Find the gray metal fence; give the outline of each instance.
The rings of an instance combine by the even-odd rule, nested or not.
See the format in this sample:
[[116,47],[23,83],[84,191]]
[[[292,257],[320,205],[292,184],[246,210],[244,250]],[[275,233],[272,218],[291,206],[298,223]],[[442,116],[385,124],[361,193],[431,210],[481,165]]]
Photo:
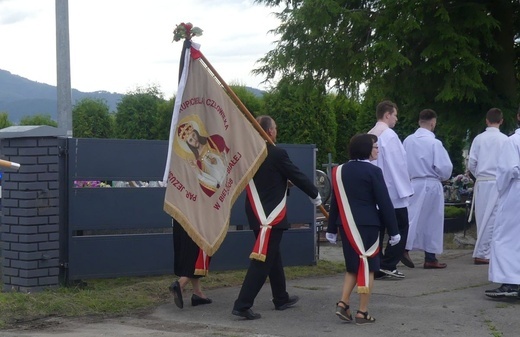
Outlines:
[[[168,145],[165,141],[59,138],[60,150],[60,204],[68,207],[60,207],[60,262],[62,279],[66,281],[95,278],[171,274],[173,270],[173,249],[171,227],[171,219],[163,210],[165,188],[159,187],[95,188],[75,188],[75,181],[105,181],[112,184],[116,181],[155,181],[162,180]],[[282,252],[286,265],[308,265],[316,263],[315,244],[315,208],[301,191],[293,189],[288,200],[288,219],[295,226],[287,232],[282,243]],[[248,228],[244,210],[244,193],[233,206],[230,223],[231,227],[221,247],[212,259],[211,270],[224,270],[246,268],[249,262],[248,257],[254,242],[254,236]],[[295,145],[279,144],[286,149],[293,161],[313,180],[315,172],[315,147],[311,145]]]

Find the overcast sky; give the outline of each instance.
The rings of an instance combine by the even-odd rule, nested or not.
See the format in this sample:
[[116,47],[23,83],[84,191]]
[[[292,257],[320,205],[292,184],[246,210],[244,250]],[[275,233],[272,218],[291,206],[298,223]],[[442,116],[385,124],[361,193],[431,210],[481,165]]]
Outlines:
[[[162,90],[166,98],[171,98],[177,89],[178,70],[182,41],[173,42],[173,28],[181,22],[190,22],[204,30],[203,35],[192,39],[201,45],[201,50],[213,66],[228,84],[238,83],[264,90],[261,77],[253,77],[250,72],[255,66],[255,62],[273,48],[276,36],[267,32],[277,27],[278,22],[272,13],[275,9],[253,4],[253,0],[68,0],[71,72],[71,83],[73,88],[86,92],[101,90],[123,93],[138,87],[157,86]],[[0,68],[34,81],[56,85],[56,59],[55,0],[0,0]]]

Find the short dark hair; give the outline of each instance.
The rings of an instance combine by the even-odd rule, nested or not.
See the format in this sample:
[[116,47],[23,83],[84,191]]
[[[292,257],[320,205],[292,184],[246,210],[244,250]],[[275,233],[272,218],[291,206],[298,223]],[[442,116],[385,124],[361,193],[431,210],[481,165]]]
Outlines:
[[264,115],[257,117],[256,120],[265,132],[266,132],[271,128],[273,124],[273,120],[270,116]]
[[431,109],[423,109],[419,114],[419,121],[430,121],[435,118],[437,118],[437,115],[435,111]]
[[496,124],[501,122],[503,118],[503,114],[501,110],[497,108],[492,108],[486,112],[486,120],[493,124]]
[[390,112],[391,113],[395,108],[396,112],[398,109],[396,104],[389,100],[384,100],[377,105],[376,110],[376,116],[377,120],[381,120],[386,112]]
[[364,160],[369,159],[373,146],[378,140],[377,136],[370,134],[357,134],[351,138],[348,148],[349,154],[351,160]]

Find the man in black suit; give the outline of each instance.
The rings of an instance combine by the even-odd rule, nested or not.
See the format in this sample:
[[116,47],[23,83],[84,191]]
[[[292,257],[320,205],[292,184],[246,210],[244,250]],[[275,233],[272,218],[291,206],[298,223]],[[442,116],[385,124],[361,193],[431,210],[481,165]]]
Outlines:
[[[296,296],[289,296],[286,290],[286,284],[280,249],[280,244],[284,230],[289,228],[285,210],[285,203],[289,181],[308,195],[314,205],[321,206],[321,198],[317,189],[309,178],[298,169],[291,161],[286,151],[271,144],[267,144],[268,155],[249,184],[245,207],[249,224],[257,239],[255,251],[258,245],[269,248],[265,251],[260,250],[251,254],[252,259],[231,314],[249,319],[259,319],[261,315],[253,312],[251,308],[257,295],[269,276],[275,310],[284,310],[293,305],[300,299]],[[273,142],[276,142],[277,130],[275,121],[270,116],[261,116],[256,119],[260,125]],[[264,235],[267,242],[261,242]]]

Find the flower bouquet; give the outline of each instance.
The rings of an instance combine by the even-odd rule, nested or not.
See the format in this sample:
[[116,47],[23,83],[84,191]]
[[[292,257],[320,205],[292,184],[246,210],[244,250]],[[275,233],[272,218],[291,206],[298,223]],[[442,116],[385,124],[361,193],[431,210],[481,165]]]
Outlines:
[[449,180],[444,184],[444,196],[445,202],[462,202],[466,200],[471,199],[473,192],[474,181],[470,178],[468,174],[460,174],[455,176]]

